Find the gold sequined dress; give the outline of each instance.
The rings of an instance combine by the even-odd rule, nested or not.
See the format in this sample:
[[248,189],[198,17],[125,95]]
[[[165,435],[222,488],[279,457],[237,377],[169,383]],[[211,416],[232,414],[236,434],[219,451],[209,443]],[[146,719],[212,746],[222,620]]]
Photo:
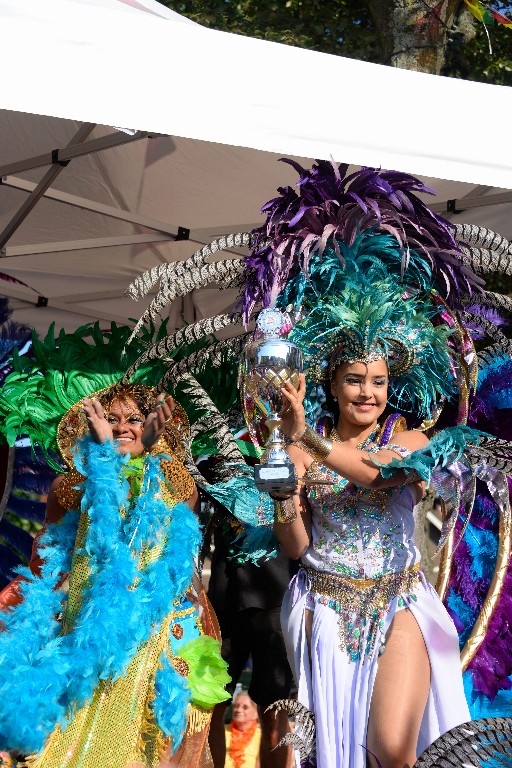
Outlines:
[[[162,652],[166,649],[172,658],[175,645],[199,634],[208,634],[218,639],[219,635],[215,616],[198,579],[194,579],[189,590],[170,606],[166,619],[150,633],[149,639],[138,648],[124,675],[114,680],[99,680],[91,701],[77,711],[69,712],[67,721],[63,726],[57,725],[40,753],[29,758],[23,765],[29,768],[178,768],[205,768],[212,765],[207,742],[207,736],[211,712],[189,704],[186,733],[177,752],[171,756],[171,744],[157,727],[150,707],[155,695],[154,685],[156,672]],[[89,523],[87,512],[81,512],[69,579],[69,594],[62,621],[63,633],[71,632],[81,608],[83,594],[89,578],[88,558],[83,547]],[[163,490],[170,510],[178,501],[189,499],[194,490],[194,482],[185,467],[177,460],[160,462],[168,482]],[[58,487],[56,493],[60,505],[65,509],[79,509],[80,496],[75,487],[84,479],[73,469]],[[159,557],[158,546],[151,551],[139,552],[139,570],[144,569],[151,560]],[[180,659],[176,652],[172,664],[180,672]],[[186,665],[181,674],[186,674]]]

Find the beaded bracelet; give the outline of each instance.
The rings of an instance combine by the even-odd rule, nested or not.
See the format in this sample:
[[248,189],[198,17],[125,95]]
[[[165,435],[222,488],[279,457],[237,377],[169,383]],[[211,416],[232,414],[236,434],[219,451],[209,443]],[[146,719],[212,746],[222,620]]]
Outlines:
[[293,502],[293,498],[291,497],[281,500],[274,500],[274,518],[276,522],[285,524],[293,522],[297,517],[297,511]]

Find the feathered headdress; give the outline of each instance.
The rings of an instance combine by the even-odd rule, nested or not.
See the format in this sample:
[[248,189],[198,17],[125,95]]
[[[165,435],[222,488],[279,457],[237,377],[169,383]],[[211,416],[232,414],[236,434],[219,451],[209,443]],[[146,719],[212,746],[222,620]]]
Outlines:
[[[455,492],[455,510],[443,535],[456,542],[464,537],[459,547],[446,546],[439,587],[455,619],[470,613],[475,628],[469,640],[463,633],[461,642],[471,649],[465,660],[473,692],[492,695],[492,685],[505,688],[512,669],[511,654],[500,646],[501,681],[497,682],[489,660],[506,621],[512,622],[512,612],[506,598],[511,573],[507,571],[512,523],[504,474],[511,471],[509,438],[512,421],[507,380],[512,357],[512,343],[495,322],[498,312],[512,309],[511,297],[484,290],[482,276],[492,273],[512,274],[512,246],[500,235],[475,225],[454,225],[433,213],[417,195],[433,192],[409,174],[366,168],[347,176],[347,167],[320,160],[308,171],[288,159],[300,176],[295,188],[286,187],[262,208],[267,221],[252,232],[227,236],[197,251],[186,263],[160,265],[141,276],[128,289],[133,299],[143,296],[159,281],[159,291],[139,323],[137,331],[171,301],[211,282],[221,287],[241,287],[238,312],[202,320],[178,334],[190,332],[195,340],[228,325],[239,332],[231,339],[210,342],[178,360],[174,355],[176,337],[170,337],[146,354],[170,355],[168,380],[195,388],[202,373],[236,365],[248,337],[246,327],[262,307],[275,306],[289,310],[297,322],[291,334],[308,355],[310,368],[322,378],[332,351],[329,339],[340,341],[345,356],[350,340],[365,355],[385,353],[391,367],[395,403],[431,414],[422,427],[434,427],[444,400],[452,395],[441,416],[443,426],[468,424],[498,434],[502,441],[483,437],[459,480],[454,478],[447,463],[437,474]],[[464,555],[474,543],[492,538],[485,563]],[[248,247],[249,255],[208,263],[213,252]],[[480,382],[482,397],[477,388],[479,367],[490,372]],[[447,440],[440,439],[438,460],[443,460]],[[403,346],[408,331],[412,336],[414,351]],[[453,469],[461,468],[460,455],[453,451]],[[359,297],[358,293],[373,297],[373,303]],[[473,338],[479,338],[480,352],[476,352]],[[473,507],[471,523],[463,522]],[[483,639],[487,628],[490,645]],[[494,385],[505,392],[500,397]]]
[[[10,361],[13,370],[6,378],[0,391],[0,429],[11,446],[20,435],[30,436],[32,444],[41,448],[47,460],[58,472],[61,468],[54,459],[59,451],[67,464],[71,463],[68,443],[76,440],[87,427],[79,411],[80,400],[96,393],[102,393],[120,382],[130,362],[137,358],[148,343],[153,340],[154,326],[130,345],[126,345],[130,332],[129,327],[112,324],[109,333],[102,332],[98,323],[81,326],[73,333],[60,332],[56,337],[53,324],[42,341],[33,333],[31,348],[21,355],[16,349]],[[155,359],[152,365],[140,366],[130,380],[133,384],[145,385],[138,389],[147,399],[153,401],[157,393],[152,385],[166,370],[162,362]],[[166,333],[164,324],[159,333]]]
[[[321,259],[316,256],[311,258],[308,277],[304,278],[304,273],[290,281],[280,301],[285,302],[295,300],[298,304],[297,314],[302,316],[288,336],[303,350],[306,363],[306,374],[311,381],[324,384],[331,380],[335,369],[340,363],[386,359],[390,374],[390,404],[399,410],[416,413],[419,417],[430,416],[437,400],[452,395],[455,390],[448,339],[453,330],[441,323],[438,310],[428,298],[428,265],[424,264],[421,287],[406,289],[389,274],[383,274],[383,262],[373,263],[364,247],[369,245],[373,254],[392,250],[388,237],[371,232],[359,237],[352,247],[343,246],[344,262],[343,266],[332,248],[328,248]],[[416,266],[413,255],[409,264]],[[395,241],[395,256],[399,249]]]

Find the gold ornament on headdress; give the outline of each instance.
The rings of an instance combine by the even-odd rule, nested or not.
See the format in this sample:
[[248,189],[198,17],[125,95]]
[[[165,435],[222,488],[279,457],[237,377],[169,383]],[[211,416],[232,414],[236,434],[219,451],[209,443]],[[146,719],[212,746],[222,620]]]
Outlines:
[[[140,384],[115,384],[93,393],[88,397],[98,399],[107,413],[114,401],[130,399],[137,404],[145,418],[154,408],[159,393],[155,388]],[[59,423],[57,431],[57,445],[62,456],[68,467],[73,468],[73,450],[76,443],[80,438],[89,433],[89,429],[82,402],[78,401],[68,410]],[[174,406],[170,420],[166,423],[164,432],[156,445],[159,453],[168,453],[181,461],[185,459],[186,453],[185,446],[188,441],[190,433],[190,425],[186,412],[178,402],[174,400]]]

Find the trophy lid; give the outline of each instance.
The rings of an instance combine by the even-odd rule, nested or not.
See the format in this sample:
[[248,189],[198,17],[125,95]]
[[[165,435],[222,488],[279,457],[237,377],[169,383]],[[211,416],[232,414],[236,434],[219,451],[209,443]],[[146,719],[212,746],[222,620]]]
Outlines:
[[272,307],[268,307],[261,310],[258,316],[256,323],[257,328],[266,338],[279,337],[283,327],[290,323],[289,316],[279,309]]

